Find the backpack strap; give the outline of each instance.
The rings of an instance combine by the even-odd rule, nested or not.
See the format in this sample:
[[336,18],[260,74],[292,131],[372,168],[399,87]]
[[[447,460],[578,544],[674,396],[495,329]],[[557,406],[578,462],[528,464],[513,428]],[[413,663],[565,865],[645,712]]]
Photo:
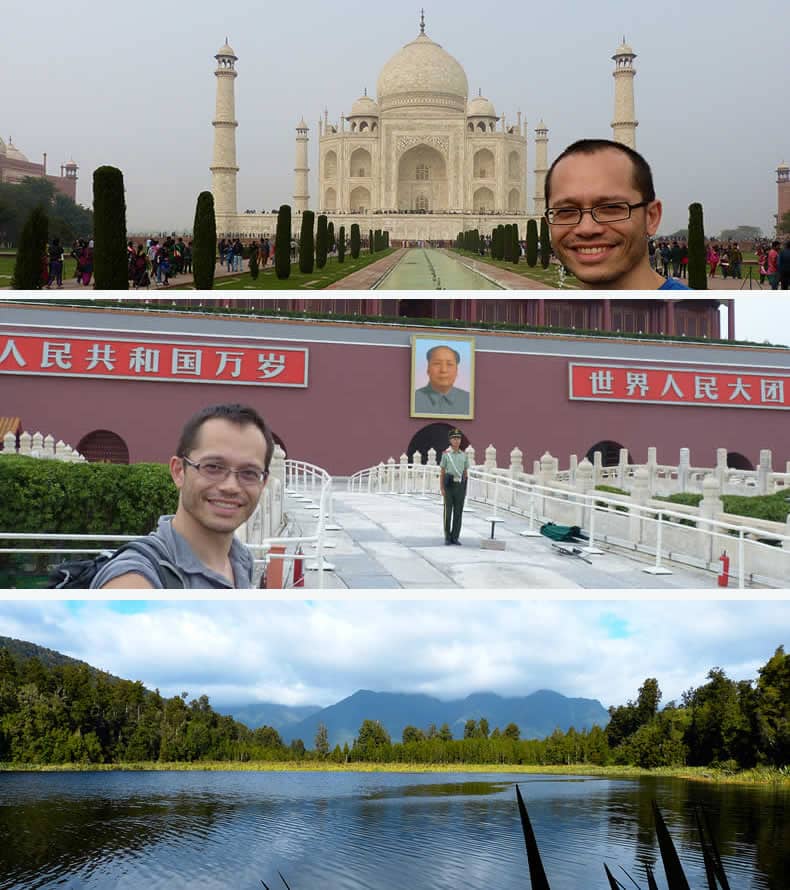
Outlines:
[[147,558],[155,569],[160,583],[164,589],[182,589],[186,587],[185,580],[181,571],[170,561],[161,544],[151,536],[146,537],[125,543],[114,552],[113,558],[125,551],[134,551]]

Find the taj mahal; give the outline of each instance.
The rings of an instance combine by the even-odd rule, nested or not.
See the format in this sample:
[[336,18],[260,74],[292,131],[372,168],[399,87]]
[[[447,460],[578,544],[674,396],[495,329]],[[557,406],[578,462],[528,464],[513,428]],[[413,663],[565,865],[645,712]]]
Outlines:
[[[294,233],[299,232],[301,212],[310,209],[327,215],[337,228],[357,223],[364,235],[370,229],[388,229],[392,242],[452,241],[461,230],[476,229],[487,235],[499,224],[516,223],[523,238],[528,218],[539,218],[545,208],[543,189],[548,166],[548,129],[541,119],[534,131],[535,194],[527,195],[528,127],[520,112],[513,122],[497,114],[493,101],[481,95],[470,97],[467,76],[460,62],[427,35],[422,15],[418,34],[385,63],[378,76],[375,99],[366,92],[352,104],[350,113],[331,123],[326,110],[318,125],[318,197],[311,203],[309,192],[309,127],[303,119],[296,125],[295,176],[292,202]],[[235,103],[236,55],[226,40],[216,55],[216,104],[212,180],[218,235],[246,238],[271,236],[276,228],[276,214],[238,212]],[[624,40],[614,53],[614,110],[611,138],[635,148],[634,53]]]

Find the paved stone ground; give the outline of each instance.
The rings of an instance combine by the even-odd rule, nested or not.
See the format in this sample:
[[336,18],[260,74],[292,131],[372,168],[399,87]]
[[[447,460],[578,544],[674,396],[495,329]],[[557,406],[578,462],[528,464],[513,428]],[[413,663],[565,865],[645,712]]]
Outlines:
[[[518,533],[527,528],[526,520],[504,513],[505,521],[497,524],[495,538],[506,545],[504,551],[483,549],[481,545],[491,534],[490,506],[469,504],[465,512],[460,547],[445,545],[442,528],[442,502],[437,494],[424,500],[411,496],[348,493],[341,488],[334,493],[334,517],[341,530],[327,533],[332,546],[324,552],[324,560],[334,566],[334,571],[324,571],[324,589],[478,589],[485,592],[548,589],[714,589],[716,576],[692,568],[671,565],[672,575],[654,576],[643,572],[653,562],[640,555],[630,556],[605,548],[605,554],[589,556],[592,566],[576,557],[560,555],[545,537],[523,537]],[[285,508],[306,534],[312,534],[317,520],[309,507],[288,497]],[[318,572],[312,569],[305,574],[307,588],[318,587]],[[307,564],[317,565],[308,555]]]
[[324,290],[340,289],[345,290],[370,290],[393,267],[397,264],[406,252],[404,248],[399,248],[392,253],[328,286]]

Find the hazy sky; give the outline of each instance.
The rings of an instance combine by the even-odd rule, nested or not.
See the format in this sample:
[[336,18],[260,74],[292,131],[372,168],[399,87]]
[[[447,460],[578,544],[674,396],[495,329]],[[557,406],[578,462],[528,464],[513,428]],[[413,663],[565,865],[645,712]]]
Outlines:
[[[381,66],[419,32],[419,6],[365,5],[344,0],[265,4],[241,0],[226,4],[197,0],[173,7],[145,0],[133,4],[4,0],[0,81],[4,84],[0,132],[35,162],[47,151],[49,173],[73,156],[80,166],[78,201],[91,204],[91,172],[102,163],[120,167],[125,175],[129,228],[179,229],[192,227],[196,195],[210,186],[215,90],[214,55],[227,37],[239,58],[237,88],[238,208],[270,209],[292,199],[295,125],[303,115],[311,127],[310,166],[317,170],[317,121],[325,106],[334,122],[366,88],[374,96]],[[528,196],[533,198],[534,127],[542,116],[550,130],[550,160],[577,137],[610,137],[613,108],[612,55],[624,35],[636,53],[637,147],[653,165],[658,195],[665,201],[665,233],[686,225],[688,203],[702,201],[708,233],[746,223],[772,232],[776,201],[776,167],[790,157],[790,120],[785,99],[788,77],[787,8],[780,0],[756,0],[744,6],[731,0],[645,7],[627,1],[528,3],[503,0],[494,6],[438,0],[426,6],[426,32],[463,64],[472,96],[481,90],[511,122],[520,109],[529,121]],[[315,208],[316,183],[312,172],[311,191]]]
[[753,679],[778,645],[790,643],[790,602],[677,601],[668,602],[497,602],[389,602],[385,601],[259,602],[0,602],[0,635],[33,641],[173,696],[186,689],[192,697],[204,693],[223,704],[260,701],[327,706],[357,690],[423,692],[446,700],[482,690],[513,697],[547,687],[569,696],[597,698],[606,706],[632,699],[646,676],[656,677],[667,701],[679,698],[684,690],[703,682],[709,669],[720,665],[733,679]]

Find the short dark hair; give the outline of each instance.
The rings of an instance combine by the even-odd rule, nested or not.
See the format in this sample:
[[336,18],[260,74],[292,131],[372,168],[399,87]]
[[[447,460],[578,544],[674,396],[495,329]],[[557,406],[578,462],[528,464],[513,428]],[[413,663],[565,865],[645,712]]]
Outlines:
[[274,439],[270,429],[262,417],[251,407],[235,403],[233,404],[222,404],[206,407],[190,418],[183,427],[177,448],[177,455],[184,458],[195,446],[202,425],[209,420],[220,419],[233,423],[241,427],[252,425],[256,426],[262,433],[266,442],[266,456],[263,469],[268,471],[274,449]]
[[554,160],[546,176],[544,188],[545,204],[549,206],[551,182],[553,172],[558,163],[567,157],[576,154],[582,154],[591,155],[609,149],[617,150],[624,154],[631,160],[633,167],[633,185],[639,192],[643,201],[655,201],[655,193],[651,168],[643,156],[631,148],[621,143],[604,139],[581,139],[571,144]]
[[453,348],[446,344],[439,344],[432,347],[426,352],[426,357],[428,362],[430,362],[433,354],[437,349],[444,348],[450,350],[454,355],[456,359],[456,363],[460,364],[461,360],[461,356],[459,352]]

